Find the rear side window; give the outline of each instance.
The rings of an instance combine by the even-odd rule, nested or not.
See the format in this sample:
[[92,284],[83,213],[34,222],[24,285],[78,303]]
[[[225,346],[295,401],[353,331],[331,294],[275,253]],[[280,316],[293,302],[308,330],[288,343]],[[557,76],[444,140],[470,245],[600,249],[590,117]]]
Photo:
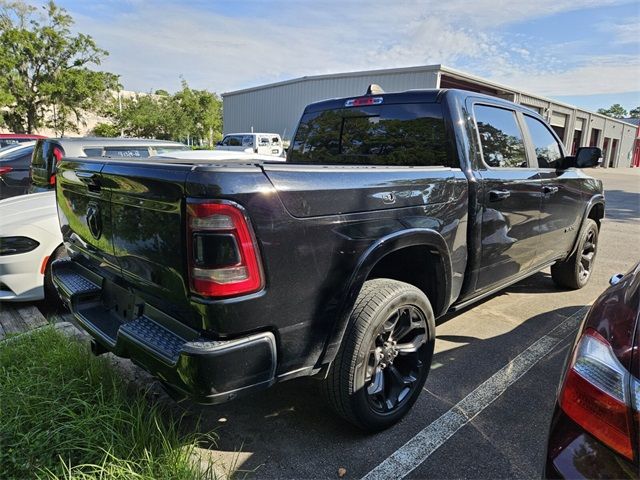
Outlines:
[[355,108],[348,108],[309,113],[303,116],[295,136],[288,162],[295,163],[367,165],[435,166],[459,167],[450,153],[441,105],[437,104],[386,104]]
[[155,150],[155,154],[159,154],[157,155],[178,151],[182,151],[187,150],[189,149],[185,146],[181,145],[178,145],[174,146],[161,146],[151,147]]
[[515,111],[484,105],[475,105],[474,110],[477,127],[482,148],[484,162],[489,166],[495,168],[507,168],[528,167],[522,133],[516,119]]
[[550,131],[549,128],[540,121],[525,114],[524,118],[534,147],[539,168],[555,168],[558,160],[563,156],[559,145],[557,141]]
[[104,147],[104,156],[114,158],[146,158],[150,156],[148,147]]
[[34,153],[32,157],[32,166],[36,168],[46,168],[45,150],[49,150],[47,142],[43,141],[40,141],[36,144]]

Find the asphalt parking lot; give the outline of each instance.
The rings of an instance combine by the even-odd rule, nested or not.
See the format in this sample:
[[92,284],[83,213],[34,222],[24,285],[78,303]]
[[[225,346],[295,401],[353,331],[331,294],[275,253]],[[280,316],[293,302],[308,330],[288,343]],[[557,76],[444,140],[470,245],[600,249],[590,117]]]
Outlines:
[[559,291],[554,285],[547,269],[464,311],[449,315],[439,320],[434,363],[423,393],[409,415],[398,425],[378,435],[366,435],[335,417],[325,406],[309,380],[292,381],[235,402],[214,407],[185,406],[194,419],[201,414],[199,429],[203,431],[215,430],[221,438],[208,454],[234,462],[235,468],[252,471],[251,478],[336,478],[341,467],[345,478],[471,478],[539,478],[543,462],[547,432],[561,370],[578,326],[588,306],[607,286],[610,275],[628,270],[640,257],[637,247],[640,236],[640,170],[594,170],[593,174],[604,181],[607,199],[606,218],[603,224],[595,270],[589,285],[580,291]]

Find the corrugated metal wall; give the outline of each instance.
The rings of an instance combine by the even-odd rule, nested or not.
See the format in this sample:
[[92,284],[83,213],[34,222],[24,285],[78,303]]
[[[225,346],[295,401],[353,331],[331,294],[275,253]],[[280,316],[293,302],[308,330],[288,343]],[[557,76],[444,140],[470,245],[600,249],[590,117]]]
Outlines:
[[421,71],[397,72],[374,74],[334,76],[290,82],[283,84],[223,95],[224,133],[256,131],[278,133],[285,138],[291,138],[306,105],[325,99],[360,95],[364,94],[369,84],[376,83],[388,92],[422,88],[437,88],[437,70],[427,69]]

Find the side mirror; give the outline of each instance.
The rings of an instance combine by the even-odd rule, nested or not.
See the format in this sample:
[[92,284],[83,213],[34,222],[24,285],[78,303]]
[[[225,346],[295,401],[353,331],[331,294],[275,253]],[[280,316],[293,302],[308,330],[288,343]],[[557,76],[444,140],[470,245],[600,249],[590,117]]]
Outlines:
[[599,166],[602,162],[602,152],[600,148],[594,147],[582,147],[578,149],[575,157],[576,159],[576,168],[589,168]]

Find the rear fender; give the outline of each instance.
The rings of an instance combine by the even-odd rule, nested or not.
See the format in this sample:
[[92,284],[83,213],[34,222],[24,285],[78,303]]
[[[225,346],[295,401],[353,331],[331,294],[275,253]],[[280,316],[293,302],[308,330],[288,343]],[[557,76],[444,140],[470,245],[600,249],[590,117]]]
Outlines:
[[409,247],[418,246],[428,247],[433,253],[438,255],[441,264],[438,270],[438,298],[436,303],[433,307],[436,317],[447,310],[451,302],[451,286],[452,270],[449,249],[444,239],[438,232],[428,229],[411,229],[391,234],[378,240],[363,253],[349,282],[346,296],[334,327],[325,345],[324,351],[319,360],[318,366],[326,365],[333,361],[349,324],[350,316],[362,286],[377,263],[390,253]]

